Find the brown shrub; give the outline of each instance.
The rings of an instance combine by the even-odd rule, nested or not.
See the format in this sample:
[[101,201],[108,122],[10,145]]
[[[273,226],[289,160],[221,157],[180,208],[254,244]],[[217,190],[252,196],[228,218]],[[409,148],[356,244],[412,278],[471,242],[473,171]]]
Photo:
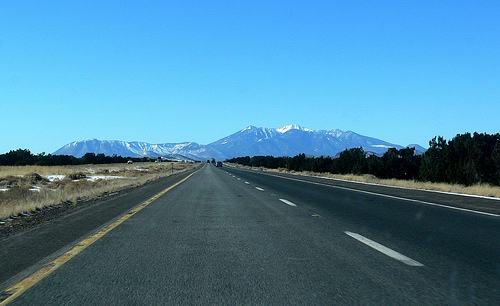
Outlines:
[[31,184],[36,184],[42,182],[46,182],[47,180],[45,179],[40,175],[36,173],[30,173],[23,176],[23,180]]
[[70,173],[67,177],[73,180],[77,180],[82,179],[87,177],[85,173],[81,172],[72,172],[74,173]]

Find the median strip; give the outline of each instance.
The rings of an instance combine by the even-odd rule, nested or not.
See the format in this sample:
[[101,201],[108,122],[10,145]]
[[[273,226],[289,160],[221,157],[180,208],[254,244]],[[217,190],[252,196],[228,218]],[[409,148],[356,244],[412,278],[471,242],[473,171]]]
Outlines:
[[353,232],[345,231],[346,234],[355,239],[386,255],[403,263],[410,266],[416,266],[420,267],[424,266],[424,265],[416,261],[397,252],[382,245],[363,236]]

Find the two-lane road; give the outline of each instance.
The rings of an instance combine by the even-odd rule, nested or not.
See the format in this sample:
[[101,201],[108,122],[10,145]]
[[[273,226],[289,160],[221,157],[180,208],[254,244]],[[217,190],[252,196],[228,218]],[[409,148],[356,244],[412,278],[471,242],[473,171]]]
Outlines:
[[432,195],[414,194],[407,198],[402,190],[388,190],[318,179],[275,175],[207,165],[186,181],[153,200],[45,277],[13,301],[12,305],[41,304],[495,304],[500,303],[500,217],[432,205],[445,205],[450,199],[437,201]]

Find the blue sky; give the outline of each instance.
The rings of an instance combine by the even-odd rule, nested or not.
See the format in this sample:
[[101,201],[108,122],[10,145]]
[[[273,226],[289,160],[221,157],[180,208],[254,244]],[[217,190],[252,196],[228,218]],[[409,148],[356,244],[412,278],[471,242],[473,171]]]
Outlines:
[[52,152],[70,142],[92,138],[157,143],[192,141],[207,144],[251,125],[270,127],[297,124],[310,129],[335,129],[348,130],[401,145],[416,143],[426,146],[431,138],[440,134],[448,139],[465,132],[500,133],[500,2],[495,1],[0,1],[0,154],[19,148],[29,148],[33,153]]

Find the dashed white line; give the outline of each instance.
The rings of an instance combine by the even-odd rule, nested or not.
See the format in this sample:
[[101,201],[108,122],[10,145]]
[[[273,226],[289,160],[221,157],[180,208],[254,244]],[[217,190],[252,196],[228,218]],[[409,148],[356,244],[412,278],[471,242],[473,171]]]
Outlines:
[[241,180],[241,178],[237,178],[237,180]]
[[246,181],[244,183],[249,185],[250,183]]
[[407,265],[412,266],[416,266],[420,267],[424,266],[424,265],[416,261],[397,252],[382,245],[363,236],[353,232],[345,231],[346,234],[359,241],[386,255],[392,258],[402,262]]
[[461,211],[483,215],[496,217],[500,217],[500,214],[491,213],[469,209],[451,206],[419,200],[414,199],[395,196],[379,193],[373,192],[357,189],[346,187],[338,186],[316,182],[292,178],[287,177],[268,174],[264,174],[273,177],[280,178],[289,180],[302,182],[316,185],[339,189],[352,191],[367,194],[385,197],[400,200],[423,204],[426,205],[440,207],[454,210]]
[[285,199],[279,199],[280,201],[290,206],[298,206],[292,202]]
[[264,189],[259,187],[256,187],[254,188],[260,191],[264,191]]

